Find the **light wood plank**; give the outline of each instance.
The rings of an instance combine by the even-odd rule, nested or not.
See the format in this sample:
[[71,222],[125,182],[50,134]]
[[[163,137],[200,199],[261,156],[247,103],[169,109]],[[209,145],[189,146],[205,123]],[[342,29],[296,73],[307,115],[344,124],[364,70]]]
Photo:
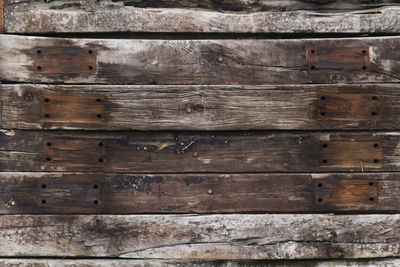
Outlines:
[[230,0],[221,2],[208,0],[204,1],[163,1],[94,1],[86,0],[77,2],[69,0],[44,2],[38,0],[29,2],[18,0],[6,1],[5,10],[5,29],[7,33],[42,33],[95,32],[167,32],[244,33],[373,33],[398,33],[400,29],[400,10],[398,1],[328,1],[324,4],[312,3],[318,1],[282,1]]
[[169,215],[109,215],[56,216],[52,215],[10,215],[0,216],[0,256],[59,257],[106,257],[167,259],[171,260],[178,259],[206,259],[305,259],[399,257],[399,233],[400,215],[394,215],[289,215],[285,214],[277,215],[268,215],[213,215],[203,216]]
[[[400,78],[398,74],[400,67],[400,37],[385,37],[342,39],[292,39],[270,40],[148,40],[86,39],[51,38],[5,35],[0,35],[0,79],[7,82],[78,83],[129,84],[287,84],[330,83],[357,83],[398,82]],[[81,57],[95,57],[97,64],[87,66],[84,71],[77,67],[82,61]],[[322,57],[326,51],[331,51],[330,60],[318,58],[317,54]],[[70,58],[64,55],[68,52],[75,51]],[[40,65],[41,60],[47,59],[47,65]],[[76,51],[81,51],[82,55],[76,56]],[[315,56],[311,57],[311,51],[316,51]]]
[[[267,86],[117,86],[82,85],[64,86],[25,84],[3,84],[1,92],[1,127],[8,129],[88,129],[111,130],[247,130],[251,129],[264,130],[316,130],[347,129],[376,130],[399,129],[400,121],[400,86],[396,84],[341,85]],[[96,118],[99,113],[102,118]],[[47,113],[51,118],[46,118]]]

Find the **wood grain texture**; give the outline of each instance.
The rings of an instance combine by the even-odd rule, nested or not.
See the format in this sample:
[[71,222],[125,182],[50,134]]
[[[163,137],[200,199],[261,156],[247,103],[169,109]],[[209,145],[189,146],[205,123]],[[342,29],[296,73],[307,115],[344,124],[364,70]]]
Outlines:
[[0,137],[0,168],[4,171],[95,171],[134,173],[157,173],[230,172],[292,172],[369,171],[378,172],[399,170],[399,148],[400,134],[396,132],[307,132],[302,133],[268,132],[204,132],[200,133],[174,132],[59,132],[2,130]]
[[0,216],[0,242],[4,245],[0,247],[0,256],[41,257],[51,256],[60,257],[106,257],[168,259],[214,260],[219,259],[312,259],[399,257],[399,233],[400,215],[394,215],[289,215],[285,214],[279,215],[267,215],[214,215],[202,216],[180,215],[89,215],[75,216],[35,215],[8,215]]
[[345,129],[370,130],[399,129],[400,121],[400,84],[340,85],[236,86],[164,86],[158,85],[136,86],[63,85],[3,84],[1,92],[1,127],[8,129],[76,129],[120,130],[250,130],[322,130]]
[[218,260],[214,261],[210,260],[149,260],[119,259],[98,259],[94,260],[86,259],[87,260],[79,259],[0,259],[0,265],[6,267],[66,267],[138,267],[146,267],[150,266],[163,267],[211,267],[215,266],[226,267],[294,267],[347,267],[351,266],[356,267],[396,267],[400,265],[400,260],[396,259],[347,260],[298,260],[294,261],[274,260]]
[[[50,38],[6,35],[0,35],[0,79],[7,82],[78,83],[127,84],[248,84],[252,85],[261,84],[358,83],[399,82],[400,58],[400,37],[388,37],[327,39],[237,40],[139,40]],[[37,73],[34,63],[37,47],[66,47],[68,46],[87,48],[91,47],[97,50],[97,70],[95,74],[60,73],[56,74]],[[307,60],[308,47],[327,49],[334,47],[349,48],[348,52],[352,58],[356,47],[360,56],[369,57],[369,65],[349,71],[345,58],[342,67],[337,64],[321,69],[313,69]],[[369,47],[368,54],[364,54],[365,47]]]
[[5,3],[5,32],[10,33],[44,33],[77,32],[204,32],[213,33],[217,32],[240,33],[366,33],[398,33],[400,29],[399,15],[400,11],[399,1],[363,1],[359,0],[347,1],[342,0],[334,1],[325,1],[325,4],[313,3],[318,1],[304,1],[290,0],[286,1],[266,0],[261,1],[251,0],[196,1],[192,0],[178,1],[145,1],[141,0],[135,1],[124,0],[112,1],[94,1],[86,0],[77,2],[71,0],[53,1],[46,3],[39,1],[10,0]]
[[396,173],[387,173],[371,174],[361,173],[347,174],[343,173],[327,174],[164,174],[158,174],[78,173],[22,172],[24,173],[0,173],[0,214],[77,214],[81,213],[88,214],[186,213],[275,212],[358,212],[367,213],[399,212],[400,175]]

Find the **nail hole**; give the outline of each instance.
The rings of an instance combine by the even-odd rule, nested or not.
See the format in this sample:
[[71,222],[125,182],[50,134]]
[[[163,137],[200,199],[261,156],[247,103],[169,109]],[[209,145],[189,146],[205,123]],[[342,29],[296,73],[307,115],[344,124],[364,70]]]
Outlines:
[[374,111],[370,113],[372,114],[370,115],[374,116],[378,115],[378,113]]
[[321,117],[322,116],[325,116],[327,114],[324,112],[320,112]]
[[35,51],[38,53],[36,54],[41,54],[43,52],[40,50]]
[[368,52],[366,50],[362,50],[362,53],[365,54]]
[[41,71],[42,69],[42,67],[41,66],[37,66],[37,70]]
[[318,187],[322,187],[322,183],[318,183],[317,187],[318,185]]
[[325,143],[321,146],[324,148],[327,148],[328,146],[329,145]]
[[89,70],[93,70],[93,66],[88,66]]
[[51,161],[51,157],[46,157],[46,161]]
[[41,188],[42,187],[43,188],[47,188],[46,184],[42,184]]
[[99,158],[98,160],[101,164],[102,162],[103,164],[104,160],[103,158]]
[[98,103],[102,102],[103,101],[99,98],[97,98],[96,101]]
[[88,53],[91,54],[94,52],[91,50],[89,50]]
[[94,185],[93,186],[94,189],[98,189],[98,185],[96,184]]
[[372,100],[377,100],[378,99],[377,96],[372,96]]
[[373,202],[375,199],[372,197],[370,197],[369,200],[371,202]]
[[314,54],[315,52],[315,50],[311,50],[311,54]]
[[376,142],[374,145],[375,148],[378,148],[379,146],[378,142],[377,144]]
[[48,202],[45,200],[41,200],[42,205],[43,204],[46,204]]
[[325,96],[321,96],[320,98],[321,100],[325,100],[327,98]]
[[101,142],[97,144],[99,145],[97,146],[102,147],[103,145],[103,143]]
[[94,200],[93,203],[96,205],[99,203],[98,200]]
[[378,159],[374,159],[373,161],[374,163],[378,163],[380,161]]
[[50,114],[45,114],[44,117],[46,118],[50,118]]
[[47,142],[46,145],[48,146],[52,146],[52,143],[51,142]]
[[50,102],[50,99],[49,98],[45,98],[45,102],[48,103]]
[[317,68],[315,66],[311,66],[311,69],[314,70]]
[[320,198],[319,197],[318,202],[323,202],[323,200],[324,199]]
[[329,161],[327,159],[323,159],[322,162],[323,163],[325,164]]
[[373,186],[375,184],[373,182],[369,182],[369,186]]
[[96,114],[97,118],[100,118],[98,119],[102,118],[102,114],[97,114],[97,116]]
[[365,70],[368,68],[365,66],[363,66],[362,69]]

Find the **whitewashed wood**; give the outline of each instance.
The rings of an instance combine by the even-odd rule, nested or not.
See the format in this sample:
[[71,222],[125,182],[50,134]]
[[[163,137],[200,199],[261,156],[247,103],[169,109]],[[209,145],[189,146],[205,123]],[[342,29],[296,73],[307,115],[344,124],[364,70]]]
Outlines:
[[85,215],[68,216],[42,215],[0,216],[0,256],[25,256],[34,257],[41,256],[72,257],[76,256],[89,257],[114,257],[144,259],[213,259],[301,259],[324,258],[359,258],[398,257],[400,248],[400,215],[290,215],[284,214],[244,215],[212,215],[204,216],[170,215],[142,215],[138,216],[102,215],[93,216]]
[[[5,32],[10,33],[40,33],[71,32],[210,32],[273,33],[363,33],[367,32],[380,33],[398,33],[400,29],[400,7],[396,1],[334,1],[323,5],[291,0],[287,1],[243,1],[224,1],[224,4],[214,4],[215,1],[206,1],[201,5],[191,1],[184,1],[180,4],[163,1],[159,4],[136,1],[138,6],[150,6],[146,8],[139,8],[132,6],[124,6],[122,1],[111,2],[111,0],[101,1],[86,0],[77,2],[64,0],[47,3],[39,1],[29,1],[14,0],[5,2]],[[221,12],[215,9],[231,8],[259,12],[241,13],[229,11]],[[211,9],[161,8],[152,8],[152,6],[169,6],[181,7],[203,7]]]
[[137,260],[107,259],[86,260],[78,259],[0,259],[0,265],[4,267],[88,267],[147,267],[151,266],[160,267],[210,267],[214,266],[225,267],[252,267],[256,266],[263,267],[347,267],[351,266],[356,267],[398,267],[400,264],[400,259],[383,259],[361,260],[349,260],[321,261],[310,260],[286,261],[270,261],[266,260],[260,261],[245,260],[239,261],[228,260],[220,261],[198,260],[194,261],[176,260]]

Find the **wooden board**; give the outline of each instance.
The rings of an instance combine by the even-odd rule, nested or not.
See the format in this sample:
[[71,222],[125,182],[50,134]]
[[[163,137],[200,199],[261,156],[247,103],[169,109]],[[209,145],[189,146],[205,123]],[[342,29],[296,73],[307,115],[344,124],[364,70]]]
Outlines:
[[329,174],[154,174],[86,173],[59,173],[25,172],[23,173],[0,173],[0,214],[38,213],[43,214],[64,214],[91,213],[120,214],[149,213],[188,213],[273,212],[378,212],[399,212],[400,174],[393,173],[368,174],[364,173],[346,174],[341,173]]
[[196,260],[145,260],[123,259],[44,259],[0,259],[1,266],[8,267],[63,267],[67,266],[92,267],[146,267],[150,266],[163,267],[173,267],[177,266],[184,267],[211,267],[215,266],[226,267],[251,267],[255,266],[272,267],[287,267],[291,266],[300,267],[346,267],[350,266],[359,267],[396,267],[400,265],[400,260],[396,259],[382,259],[360,260],[305,260],[289,261],[281,260],[277,261],[273,260]]
[[350,129],[369,130],[400,129],[400,91],[400,84],[341,85],[249,86],[163,86],[159,85],[135,86],[63,85],[3,84],[1,91],[1,127],[8,129],[88,129],[111,130],[245,130],[253,129],[262,130],[313,130]]
[[122,0],[114,1],[92,1],[88,0],[80,1],[66,0],[45,2],[37,0],[31,1],[14,0],[5,2],[5,29],[7,33],[28,33],[93,32],[172,32],[239,33],[392,33],[398,33],[400,29],[400,22],[399,18],[400,10],[398,1],[389,0],[369,1],[354,0],[350,1],[343,0],[333,1],[307,1],[289,0],[285,1],[269,0],[258,1],[254,0],[195,1],[197,0],[173,1],[166,0],[156,1],[139,0],[135,1]]
[[[385,37],[342,39],[292,39],[270,40],[138,40],[50,38],[5,35],[0,35],[0,80],[7,82],[77,83],[128,84],[248,84],[252,85],[261,84],[357,83],[400,82],[400,37]],[[61,57],[63,49],[87,49],[88,55],[92,48],[95,54],[97,65],[87,64],[88,69],[96,70],[95,73],[83,72],[79,74],[69,71],[79,63],[69,62],[69,65],[46,74],[46,67],[65,63]],[[329,50],[332,57],[329,65],[315,65],[315,62],[306,59],[313,49],[318,56]],[[57,46],[61,56],[46,57],[49,62],[42,66],[43,61],[38,61],[38,49],[45,56],[45,49],[53,51]],[[340,57],[333,57],[339,53]]]
[[304,215],[279,215],[267,214],[265,215],[214,215],[202,216],[180,215],[92,215],[73,216],[59,215],[10,215],[0,216],[0,244],[0,256],[39,257],[113,257],[141,259],[145,258],[158,259],[201,259],[205,260],[228,259],[305,259],[399,257],[399,231],[400,215],[340,215],[342,216],[308,214]]
[[4,171],[71,171],[84,172],[97,171],[131,173],[156,173],[230,172],[320,172],[343,171],[358,172],[369,171],[378,172],[399,170],[399,150],[400,134],[396,132],[319,132],[289,133],[279,132],[275,133],[265,132],[208,132],[196,133],[174,132],[69,132],[59,132],[1,130],[0,136],[0,169]]

